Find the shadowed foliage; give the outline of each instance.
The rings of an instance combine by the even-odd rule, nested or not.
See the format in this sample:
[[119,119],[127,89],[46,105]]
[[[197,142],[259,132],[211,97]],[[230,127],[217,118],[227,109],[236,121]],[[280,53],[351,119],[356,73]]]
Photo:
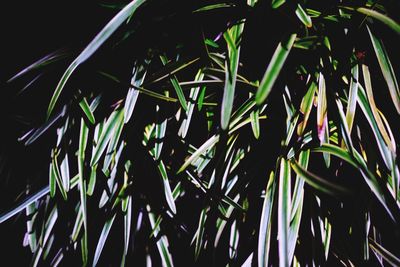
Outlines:
[[[77,52],[65,49],[49,53],[10,78],[5,86],[19,90],[17,98],[28,103],[23,112],[41,111],[36,115],[27,116],[28,124],[14,128],[22,136],[18,139],[32,155],[31,159],[41,171],[37,178],[22,179],[14,189],[21,195],[14,204],[3,206],[0,222],[13,221],[26,229],[23,245],[32,252],[31,265],[74,265],[237,266],[396,266],[400,264],[400,209],[398,145],[400,104],[399,73],[399,4],[395,1],[287,1],[283,0],[213,1],[134,0],[123,4],[102,3],[105,14],[112,14]],[[7,156],[10,149],[3,149],[0,160],[1,175],[7,178],[7,187],[13,187],[12,157]],[[33,108],[26,97],[41,96],[40,106]],[[45,92],[37,92],[40,87],[48,88]]]

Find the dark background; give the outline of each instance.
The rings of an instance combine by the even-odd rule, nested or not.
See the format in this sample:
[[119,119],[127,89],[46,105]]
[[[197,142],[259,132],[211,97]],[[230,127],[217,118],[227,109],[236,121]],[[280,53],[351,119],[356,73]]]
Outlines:
[[[22,200],[25,196],[21,193],[31,181],[35,181],[33,191],[39,188],[47,183],[47,170],[43,168],[50,155],[43,153],[35,153],[45,145],[43,141],[30,147],[26,147],[17,140],[30,126],[45,118],[43,108],[49,100],[56,84],[51,82],[35,88],[22,94],[17,94],[24,82],[7,83],[7,80],[20,71],[42,57],[58,49],[66,49],[68,55],[63,64],[68,64],[76,53],[86,45],[117,11],[100,6],[99,1],[3,1],[0,7],[0,23],[1,27],[0,56],[0,169],[0,214],[10,209],[16,201]],[[32,255],[29,248],[22,248],[25,226],[24,220],[18,219],[25,212],[21,212],[20,216],[10,219],[0,226],[0,254],[3,264],[15,266],[28,266]]]

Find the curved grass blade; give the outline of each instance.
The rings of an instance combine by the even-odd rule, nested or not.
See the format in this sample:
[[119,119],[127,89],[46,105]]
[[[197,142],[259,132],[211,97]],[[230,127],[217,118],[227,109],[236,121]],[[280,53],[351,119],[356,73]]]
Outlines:
[[96,36],[74,61],[72,62],[64,73],[57,86],[51,99],[47,112],[47,118],[50,116],[63,89],[68,80],[76,68],[85,61],[92,56],[107,39],[118,29],[121,24],[125,21],[135,12],[137,8],[143,4],[147,0],[135,0],[126,6],[110,21],[107,24]]
[[[388,55],[381,40],[374,36],[370,29],[367,27],[370,37],[372,43],[383,75],[385,79],[388,86],[391,97],[394,105],[399,115],[400,113],[400,92],[399,87],[394,70],[392,66]],[[400,25],[399,27],[399,34],[400,32]]]
[[[186,112],[188,108],[187,106],[187,102],[185,96],[181,87],[175,75],[171,75],[171,76],[170,80],[174,88],[177,95],[179,101],[182,107]],[[160,58],[164,66],[165,65],[166,65],[168,61],[168,60],[165,55],[161,55]]]
[[400,24],[395,21],[387,16],[374,10],[362,7],[358,8],[356,8],[356,11],[380,21],[385,24],[392,29],[397,33],[400,34]]
[[377,126],[382,137],[386,144],[393,152],[395,151],[395,147],[393,147],[391,140],[386,130],[376,105],[373,93],[372,86],[369,69],[368,66],[367,66],[363,64],[362,67],[363,74],[365,87],[372,114],[375,120]]
[[296,174],[300,176],[304,179],[306,183],[318,190],[334,196],[341,195],[345,195],[350,194],[350,191],[346,188],[335,184],[330,182],[329,181],[318,176],[303,168],[297,161],[293,160],[292,159],[291,164],[292,169],[296,172]]
[[393,266],[400,266],[400,259],[397,257],[392,253],[376,242],[376,241],[371,238],[369,238],[369,245],[371,249],[381,256],[389,263]]
[[49,194],[50,190],[49,186],[47,186],[42,189],[36,193],[26,199],[20,204],[18,205],[14,208],[7,212],[0,215],[0,224],[14,216],[28,207],[28,206],[41,198],[46,195]]
[[265,267],[269,266],[269,254],[272,219],[272,211],[274,203],[275,194],[276,186],[275,176],[273,172],[271,172],[266,190],[262,211],[260,225],[258,240],[258,266]]
[[287,58],[296,38],[296,34],[291,34],[288,38],[280,42],[274,53],[272,57],[265,73],[258,89],[255,98],[258,105],[263,104],[270,93],[275,82]]
[[113,135],[118,126],[119,125],[124,122],[124,113],[122,108],[121,110],[117,110],[112,113],[107,121],[106,125],[103,128],[96,147],[94,151],[94,153],[90,163],[91,166],[95,165],[99,160],[107,146]]

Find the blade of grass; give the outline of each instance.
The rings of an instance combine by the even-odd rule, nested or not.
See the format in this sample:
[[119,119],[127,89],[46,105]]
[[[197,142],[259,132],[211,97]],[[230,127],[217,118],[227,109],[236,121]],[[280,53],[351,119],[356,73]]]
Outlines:
[[57,86],[51,99],[47,112],[47,118],[49,118],[63,89],[68,80],[76,68],[85,61],[92,56],[113,33],[118,29],[121,24],[125,21],[135,12],[137,8],[143,4],[147,0],[134,0],[123,8],[112,20],[107,23],[107,24],[96,36],[88,45],[70,65],[64,73]]
[[95,118],[93,114],[85,97],[80,101],[80,103],[79,104],[82,110],[90,122],[91,124],[95,124]]
[[[385,80],[386,80],[393,103],[399,115],[400,113],[400,92],[398,83],[395,74],[394,70],[391,63],[388,55],[381,40],[374,36],[369,28],[367,27],[374,50],[376,55],[383,75]],[[399,33],[400,31],[400,25],[399,27]]]
[[274,203],[276,186],[275,176],[273,172],[271,172],[265,194],[262,211],[258,240],[258,266],[265,267],[269,266],[269,257],[271,234],[272,216],[272,212]]
[[296,34],[291,34],[288,38],[280,42],[274,53],[272,57],[265,73],[258,89],[255,98],[258,105],[263,104],[270,93],[275,82],[287,58],[291,49],[296,38]]
[[291,172],[288,161],[282,157],[280,164],[279,176],[278,203],[278,240],[279,262],[279,266],[284,267],[282,266],[288,267],[290,262],[289,255],[288,232],[289,230],[290,216],[291,198],[290,200],[291,192]]

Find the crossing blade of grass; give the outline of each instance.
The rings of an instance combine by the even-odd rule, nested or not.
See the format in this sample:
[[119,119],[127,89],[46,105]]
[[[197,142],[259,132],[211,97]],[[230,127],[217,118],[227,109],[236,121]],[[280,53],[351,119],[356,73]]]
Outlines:
[[[183,110],[187,111],[188,107],[187,106],[187,102],[185,96],[181,87],[175,75],[171,75],[170,81],[174,88],[177,95],[179,101],[183,109]],[[168,61],[167,57],[165,55],[161,55],[160,58],[164,66],[165,65],[166,65]]]
[[62,110],[56,115],[51,118],[51,119],[47,121],[40,127],[34,131],[30,137],[26,140],[25,145],[27,146],[33,143],[38,138],[43,134],[57,121],[65,115],[67,110],[65,105]]
[[163,161],[160,161],[158,168],[163,182],[164,188],[164,192],[168,205],[173,213],[174,214],[176,214],[176,207],[172,193],[166,169],[164,164]]
[[373,239],[371,238],[369,238],[369,245],[372,250],[381,256],[389,263],[393,266],[400,266],[400,259],[393,254],[378,243]]
[[124,217],[124,248],[123,255],[122,259],[121,266],[125,266],[125,259],[128,253],[129,244],[131,231],[131,227],[132,223],[131,224],[132,214],[132,198],[130,195],[127,199],[127,205]]
[[361,108],[372,130],[374,136],[376,140],[377,145],[383,160],[385,164],[388,169],[391,169],[391,154],[389,148],[385,142],[380,131],[377,123],[375,119],[370,105],[367,98],[366,93],[363,88],[359,85],[358,96],[357,101]]
[[[292,202],[291,211],[291,216],[290,220],[292,221],[293,220],[296,213],[300,204],[300,199],[304,189],[304,180],[300,175],[296,175],[296,180],[293,192]],[[306,151],[301,151],[299,155],[299,165],[305,169],[306,170],[307,170],[309,161],[310,150],[304,150]]]
[[292,159],[291,164],[292,169],[296,172],[296,174],[300,176],[304,179],[306,183],[318,190],[326,193],[333,196],[338,196],[350,194],[350,192],[347,188],[337,185],[310,172],[303,168],[297,161],[293,160]]
[[273,55],[266,70],[262,80],[258,89],[256,93],[256,103],[259,105],[263,104],[270,93],[275,82],[287,58],[296,38],[296,34],[291,34],[290,36],[281,42],[280,42]]
[[80,65],[93,55],[114,32],[119,28],[121,24],[125,21],[135,12],[137,8],[143,4],[147,0],[135,0],[126,6],[110,21],[107,24],[69,66],[61,78],[55,90],[48,107],[47,114],[47,118],[49,118],[64,87],[70,77],[77,67]]
[[[186,112],[186,116],[182,122],[181,126],[179,130],[178,134],[182,136],[182,138],[185,138],[189,129],[193,113],[198,96],[200,88],[201,87],[193,87],[195,88],[191,88],[189,98],[189,100],[187,104],[188,108]],[[200,69],[196,75],[195,80],[196,81],[202,81],[204,77],[204,74]],[[202,90],[202,95],[200,95],[199,102],[199,110],[201,110],[201,107],[203,103],[205,91],[205,87],[203,87]],[[201,105],[200,103],[201,100]]]
[[[167,237],[163,234],[162,236],[158,238],[158,240],[156,244],[161,258],[162,264],[162,266],[168,267],[172,267],[174,266],[172,256],[168,248],[169,246]],[[155,216],[150,210],[150,206],[147,205],[148,215],[151,227],[153,231],[155,236],[157,236],[160,234],[160,230],[159,226],[156,225]]]
[[273,207],[274,203],[276,186],[275,176],[273,172],[271,172],[265,194],[262,211],[259,231],[258,242],[258,266],[265,267],[269,266],[269,256],[271,236],[272,214]]
[[371,17],[385,24],[392,29],[397,33],[400,34],[400,24],[395,21],[387,16],[372,9],[364,8],[365,7],[362,7],[355,9],[359,12],[363,14]]
[[369,69],[368,66],[367,66],[363,64],[362,67],[363,74],[365,87],[372,114],[375,120],[377,126],[387,146],[394,152],[395,148],[392,144],[391,140],[386,130],[382,120],[375,102],[370,75]]
[[200,216],[198,226],[196,233],[195,252],[195,259],[197,260],[202,250],[203,244],[203,238],[205,230],[205,223],[206,223],[208,207],[204,207],[206,208],[203,208],[200,214]]
[[225,61],[225,83],[223,96],[221,108],[221,126],[224,130],[228,128],[233,106],[238,68],[239,64],[239,60],[240,48],[236,46],[235,41],[232,37],[229,30],[224,33],[224,37],[227,43],[228,49],[228,60]]
[[37,217],[37,210],[38,212],[37,206],[37,202],[33,202],[26,207],[26,214],[27,218],[28,218],[26,223],[27,225],[27,230],[26,234],[28,235],[28,243],[32,253],[36,252],[37,244],[37,236],[36,231],[34,227],[35,220]]
[[88,252],[87,247],[87,230],[88,232],[87,223],[87,217],[86,194],[86,181],[84,175],[84,171],[85,153],[87,144],[88,136],[88,129],[83,118],[81,120],[80,135],[79,139],[78,160],[79,184],[80,200],[81,204],[80,206],[82,210],[84,229],[84,235],[82,238],[82,254],[83,264],[86,265]]
[[295,12],[300,21],[307,27],[310,28],[312,27],[312,22],[311,18],[302,7],[300,4],[298,4]]
[[357,98],[359,72],[358,64],[357,64],[351,68],[351,76],[349,93],[347,106],[346,115],[346,120],[349,131],[350,134],[353,126],[356,108]]
[[289,163],[286,159],[282,158],[280,164],[279,176],[278,203],[278,239],[279,261],[279,266],[283,266],[288,267],[290,261],[289,256],[289,252],[288,235],[290,219],[291,197],[291,171]]
[[65,154],[65,156],[60,166],[61,176],[64,188],[68,192],[70,188],[70,176],[69,165],[68,154]]
[[312,82],[309,87],[301,102],[300,109],[300,111],[303,115],[303,121],[299,124],[297,132],[299,136],[303,135],[304,132],[306,128],[313,104],[315,93],[317,87],[315,83],[313,82]]
[[[386,80],[393,103],[399,115],[400,113],[400,92],[398,83],[396,77],[395,73],[390,60],[382,41],[377,38],[371,31],[368,27],[367,27],[373,47],[381,69],[383,75],[385,80]],[[399,29],[400,34],[400,25],[398,25]]]
[[97,244],[94,256],[93,265],[94,266],[96,266],[100,257],[104,246],[111,228],[113,224],[116,214],[115,214],[111,217],[113,218],[108,219],[104,225]]
[[54,176],[59,189],[62,196],[64,200],[67,200],[67,195],[66,190],[63,183],[57,161],[57,157],[55,154],[54,157],[52,159],[52,163]]
[[41,198],[46,195],[49,194],[50,189],[48,185],[47,186],[41,189],[41,190],[25,199],[25,200],[14,208],[13,208],[9,211],[1,214],[0,217],[0,224],[16,215],[20,212],[27,208],[28,206]]
[[134,87],[139,87],[143,85],[142,84],[145,78],[146,74],[145,66],[141,66],[135,65],[133,68],[132,72],[131,85],[132,85],[136,86],[129,88],[127,96],[125,101],[124,110],[125,115],[124,119],[124,123],[127,123],[130,119],[132,115],[135,105],[139,95],[139,91]]
[[90,122],[91,124],[95,124],[95,118],[93,114],[85,97],[80,101],[80,103],[79,104],[82,110]]
[[211,137],[200,147],[189,157],[177,172],[178,174],[185,170],[188,166],[196,160],[208,150],[212,148],[219,140],[219,135],[214,135]]
[[103,128],[97,144],[94,150],[94,153],[92,157],[90,165],[92,166],[96,164],[99,160],[107,146],[114,133],[115,130],[119,124],[123,123],[124,119],[124,113],[122,108],[121,110],[117,110],[112,113],[108,119],[107,122]]
[[53,197],[55,196],[56,188],[56,179],[54,170],[53,163],[50,164],[49,173],[49,184],[50,192],[50,196]]

